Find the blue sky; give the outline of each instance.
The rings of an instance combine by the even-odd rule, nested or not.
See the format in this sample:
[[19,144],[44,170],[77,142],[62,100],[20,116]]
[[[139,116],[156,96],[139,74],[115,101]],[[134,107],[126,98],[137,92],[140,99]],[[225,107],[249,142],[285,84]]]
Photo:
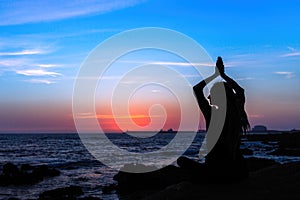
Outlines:
[[[81,64],[91,50],[104,40],[113,35],[129,29],[145,27],[160,27],[172,29],[184,33],[195,40],[204,47],[214,60],[219,54],[224,60],[229,75],[233,77],[246,89],[247,100],[247,109],[252,125],[259,124],[264,124],[273,129],[285,129],[300,128],[299,78],[300,74],[300,2],[291,0],[281,1],[195,1],[188,0],[182,1],[137,0],[111,1],[1,1],[0,6],[0,121],[0,132],[51,132],[74,131],[71,108],[73,84]],[[201,80],[192,80],[196,82]]]

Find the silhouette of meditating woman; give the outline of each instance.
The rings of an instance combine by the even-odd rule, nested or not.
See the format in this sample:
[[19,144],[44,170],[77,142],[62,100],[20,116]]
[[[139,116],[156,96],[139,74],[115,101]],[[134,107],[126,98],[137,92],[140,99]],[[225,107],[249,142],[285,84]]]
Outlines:
[[[219,137],[209,152],[205,157],[205,163],[201,164],[185,157],[181,157],[176,161],[181,168],[185,168],[193,171],[203,177],[229,180],[230,179],[240,179],[246,177],[248,173],[245,161],[240,150],[240,140],[241,134],[246,132],[250,127],[244,107],[245,101],[244,89],[241,87],[232,79],[225,74],[223,61],[221,57],[218,57],[216,64],[215,73],[204,80],[203,80],[193,87],[194,92],[198,102],[199,107],[203,114],[206,122],[206,130],[208,131],[210,126],[214,126],[220,122],[218,115],[221,116],[225,111],[225,119],[223,127]],[[203,91],[207,84],[219,76],[223,77],[224,81],[214,83],[210,91],[209,102],[204,95]],[[225,98],[220,98],[222,91],[225,92]],[[213,142],[208,139],[216,137],[207,137],[206,143]],[[212,113],[218,117],[212,118]],[[213,135],[217,133],[209,133]]]

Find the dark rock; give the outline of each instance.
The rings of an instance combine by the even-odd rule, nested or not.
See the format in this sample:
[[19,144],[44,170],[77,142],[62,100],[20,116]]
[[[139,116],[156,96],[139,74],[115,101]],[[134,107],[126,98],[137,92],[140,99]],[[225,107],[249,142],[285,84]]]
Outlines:
[[250,171],[254,171],[268,167],[274,165],[280,165],[279,163],[273,160],[262,158],[250,157],[252,158],[246,158],[246,160],[249,172]]
[[281,148],[299,148],[300,146],[300,132],[289,132],[281,135],[283,135],[282,139],[281,137],[280,139],[280,143],[279,143]]
[[276,133],[262,134],[251,134],[244,136],[246,140],[251,141],[261,141],[265,144],[269,144],[272,142],[278,142],[281,148],[299,148],[300,144],[300,132],[298,131],[291,131],[289,132]]
[[109,194],[113,192],[114,191],[116,191],[117,187],[117,185],[115,184],[111,184],[107,186],[104,186],[102,189],[103,194]]
[[19,198],[11,197],[7,200],[21,200]]
[[101,198],[97,197],[88,196],[88,197],[79,198],[76,200],[103,200]]
[[45,165],[41,165],[43,166],[39,166],[33,169],[32,174],[33,175],[39,177],[51,177],[58,176],[60,175],[60,171],[59,171],[55,169],[51,169],[47,166]]
[[254,173],[248,179],[238,183],[232,184],[204,184],[200,186],[186,182],[183,182],[169,187],[156,193],[150,194],[143,199],[147,200],[163,200],[167,199],[171,200],[188,199],[208,199],[206,200],[224,199],[263,200],[299,199],[300,195],[299,193],[300,183],[300,163],[288,163],[290,164],[275,165],[265,168]]
[[21,171],[30,171],[34,169],[34,167],[28,164],[22,164],[21,167]]
[[[169,194],[173,192],[167,188],[171,187],[174,190],[183,190],[188,191],[190,186],[201,187],[208,187],[205,185],[221,185],[220,188],[229,185],[243,182],[248,180],[250,176],[243,176],[243,178],[239,178],[239,170],[243,170],[237,167],[245,165],[238,165],[236,167],[227,163],[220,163],[219,167],[212,168],[199,163],[199,168],[192,170],[185,169],[174,166],[169,166],[153,172],[132,174],[120,171],[114,178],[118,183],[116,191],[121,197],[131,199],[139,199],[146,198],[159,191],[163,190],[167,190]],[[272,166],[280,166],[280,164],[272,160],[252,157],[245,159],[245,164],[251,172],[257,171]],[[197,199],[202,195],[200,195],[194,197]],[[177,197],[171,195],[172,199]],[[232,170],[230,166],[234,167]],[[176,187],[172,186],[176,185]],[[179,184],[184,183],[186,184]]]
[[237,182],[245,179],[248,177],[247,162],[243,157],[235,162],[229,163],[224,160],[213,164],[207,164],[199,163],[195,161],[185,157],[181,157],[177,160],[177,164],[181,167],[178,167],[171,165],[156,171],[145,173],[129,173],[121,171],[113,178],[118,182],[117,189],[117,193],[122,195],[126,194],[135,193],[136,195],[136,191],[153,191],[160,190],[174,184],[184,181],[188,181],[192,183],[198,184],[207,183],[222,183]]
[[245,149],[241,149],[241,153],[244,155],[253,155],[253,151],[252,150],[248,148],[243,148]]
[[[263,139],[262,144],[270,145],[269,144],[271,141],[265,140],[264,141]],[[272,142],[273,142],[274,141],[272,141]]]
[[4,165],[3,168],[3,175],[8,176],[16,176],[20,174],[20,172],[17,166],[11,163],[8,163]]
[[38,200],[73,200],[77,199],[78,196],[83,195],[83,192],[81,187],[77,186],[68,186],[70,187],[59,188],[47,191],[44,192],[40,194]]
[[119,194],[126,194],[131,193],[138,190],[156,190],[161,189],[172,184],[174,184],[185,180],[188,179],[188,174],[183,170],[175,166],[168,166],[161,169],[154,171],[146,173],[130,173],[121,171],[113,177],[118,183],[116,189]]
[[34,167],[30,165],[26,164],[21,165],[21,170],[19,170],[17,166],[11,163],[8,163],[3,166],[3,172],[0,176],[0,184],[1,186],[14,185],[24,185],[33,184],[37,183],[41,181],[46,177],[51,177],[60,175],[60,171],[59,171],[55,169],[51,169],[44,165],[42,166]]

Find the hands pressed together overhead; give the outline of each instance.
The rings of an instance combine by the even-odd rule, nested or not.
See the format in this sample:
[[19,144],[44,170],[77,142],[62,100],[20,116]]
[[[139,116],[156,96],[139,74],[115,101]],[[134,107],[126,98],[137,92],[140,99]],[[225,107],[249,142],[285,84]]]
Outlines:
[[225,75],[225,71],[223,61],[221,57],[219,56],[217,59],[215,70],[216,71],[214,72],[222,77]]

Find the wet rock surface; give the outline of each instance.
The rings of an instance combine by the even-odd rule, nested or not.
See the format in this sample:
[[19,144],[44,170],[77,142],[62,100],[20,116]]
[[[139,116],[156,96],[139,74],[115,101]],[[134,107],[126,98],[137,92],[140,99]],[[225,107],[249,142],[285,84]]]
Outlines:
[[49,168],[49,167],[45,165],[37,166],[32,166],[28,164],[24,164],[19,167],[18,166],[11,163],[5,163],[7,164],[3,165],[2,173],[0,176],[0,185],[2,186],[15,185],[29,185],[37,183],[41,181],[45,178],[51,177],[58,176],[60,175],[60,171],[56,169],[52,168]]

